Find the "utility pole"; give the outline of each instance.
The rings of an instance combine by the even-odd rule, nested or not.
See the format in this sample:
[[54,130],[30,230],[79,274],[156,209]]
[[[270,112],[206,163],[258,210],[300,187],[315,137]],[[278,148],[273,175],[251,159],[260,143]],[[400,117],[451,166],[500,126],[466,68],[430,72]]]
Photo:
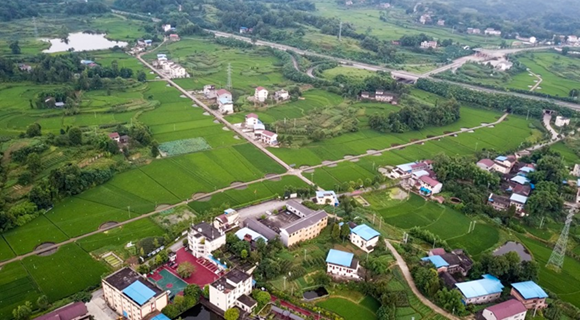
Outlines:
[[37,26],[36,19],[35,17],[31,18],[33,19],[33,23],[34,27],[35,38],[38,38],[38,31]]
[[339,26],[339,30],[338,39],[341,43],[342,40],[341,38],[342,28],[342,21],[340,21]]
[[232,72],[231,63],[228,63],[227,72],[227,83],[226,88],[229,90],[233,89],[232,88],[232,81],[231,76]]

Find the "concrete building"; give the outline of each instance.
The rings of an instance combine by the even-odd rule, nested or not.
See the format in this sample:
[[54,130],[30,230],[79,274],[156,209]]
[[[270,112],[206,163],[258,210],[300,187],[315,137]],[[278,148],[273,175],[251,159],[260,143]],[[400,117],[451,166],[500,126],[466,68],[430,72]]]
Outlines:
[[255,101],[260,102],[264,102],[267,100],[268,96],[268,91],[263,87],[260,86],[255,89],[254,97]]
[[431,48],[432,49],[436,49],[437,47],[437,41],[423,41],[422,43],[421,41],[420,47],[423,49],[427,49]]
[[277,134],[269,131],[267,130],[263,130],[259,135],[260,141],[265,144],[270,145],[276,145],[277,143]]
[[75,302],[55,310],[51,312],[35,318],[35,320],[82,320],[89,319],[90,315],[84,302]]
[[481,34],[481,30],[478,28],[473,28],[469,27],[471,28],[467,28],[467,33],[470,34]]
[[253,129],[256,124],[260,123],[260,121],[257,115],[253,113],[251,113],[245,116],[245,127]]
[[225,210],[224,209],[224,214],[218,216],[214,219],[213,226],[221,232],[225,232],[239,226],[239,220],[240,222],[239,213],[235,210],[230,208]]
[[555,125],[558,127],[562,127],[570,124],[570,118],[568,118],[561,116],[557,116],[555,121]]
[[517,212],[521,215],[523,216],[522,212],[524,211],[524,207],[526,203],[528,198],[525,196],[519,194],[513,193],[510,197],[510,205],[516,206],[515,207]]
[[364,224],[351,228],[350,239],[351,243],[362,249],[364,251],[368,253],[372,252],[376,246],[378,242],[380,237],[380,233],[365,224]]
[[492,206],[495,210],[503,211],[508,209],[510,205],[510,199],[504,196],[502,196],[491,193],[488,197],[488,205]]
[[103,295],[105,302],[118,314],[129,320],[140,320],[152,313],[162,310],[169,303],[169,292],[163,290],[143,277],[132,269],[126,267],[103,279],[102,278]]
[[330,249],[326,259],[327,267],[327,273],[334,276],[344,277],[348,278],[359,279],[358,271],[359,265],[358,260],[355,258],[353,253],[351,253],[333,249]]
[[542,309],[547,307],[546,300],[548,294],[538,285],[532,281],[525,281],[527,282],[511,283],[512,289],[510,293],[513,297],[522,303],[528,309]]
[[230,114],[234,112],[233,103],[232,101],[224,97],[220,97],[219,99],[218,97],[218,110],[223,114]]
[[242,310],[250,313],[257,304],[257,302],[250,297],[252,289],[252,276],[238,269],[233,269],[225,275],[209,285],[209,301],[214,305],[225,312],[227,310],[234,307],[238,307]]
[[515,156],[499,156],[494,159],[494,163],[493,170],[499,172],[503,174],[507,174],[509,173],[516,162],[516,160]]
[[479,161],[478,161],[476,165],[480,168],[486,171],[491,171],[493,167],[494,163],[494,161],[490,159],[483,159]]
[[275,92],[275,100],[278,101],[284,101],[289,99],[290,97],[288,91],[282,89]]
[[497,36],[501,36],[501,31],[497,30],[496,30],[493,28],[487,28],[484,32],[485,35]]
[[427,175],[422,175],[419,179],[416,186],[420,193],[421,193],[427,196],[430,196],[434,194],[440,193],[443,185],[438,181],[434,179]]
[[316,191],[316,197],[314,198],[314,202],[319,205],[329,204],[334,206],[338,206],[339,205],[339,201],[337,196],[335,192],[333,191]]
[[473,265],[473,261],[460,249],[456,249],[449,253],[445,252],[445,250],[441,248],[437,248],[443,251],[437,254],[430,252],[428,257],[425,257],[420,260],[425,261],[429,261],[434,265],[438,272],[447,272],[450,274],[454,274],[459,273],[464,276],[468,276],[467,275]]
[[285,246],[289,247],[297,243],[317,237],[325,226],[326,228],[328,221],[328,214],[323,210],[315,211],[306,207],[294,200],[289,200],[286,205],[286,209],[290,212],[301,218],[286,225],[280,227],[280,237],[282,242]]
[[493,276],[488,274],[484,274],[482,279],[458,283],[454,284],[462,295],[462,301],[466,304],[483,304],[491,302],[499,298],[502,292],[504,286],[502,285],[500,280]]
[[216,93],[215,85],[205,85],[203,89],[203,93],[206,98],[209,99],[215,99],[217,94]]
[[188,233],[188,245],[192,255],[198,258],[204,258],[213,261],[213,256],[211,256],[211,252],[226,244],[226,234],[213,226],[205,222],[202,222],[198,224],[191,226]]
[[217,96],[216,97],[217,99],[224,98],[231,101],[233,100],[233,97],[231,93],[227,90],[223,89],[218,89],[216,93]]
[[482,317],[486,320],[524,320],[527,312],[527,310],[523,304],[519,300],[511,299],[506,301],[489,307],[483,310]]
[[427,14],[424,14],[420,16],[419,21],[422,24],[426,24],[431,22],[432,21],[431,16]]

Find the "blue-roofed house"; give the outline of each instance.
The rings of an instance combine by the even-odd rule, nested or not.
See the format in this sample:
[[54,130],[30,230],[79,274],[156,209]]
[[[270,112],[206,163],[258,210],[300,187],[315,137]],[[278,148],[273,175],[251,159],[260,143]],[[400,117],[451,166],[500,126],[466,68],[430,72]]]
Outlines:
[[527,174],[531,172],[535,171],[535,169],[531,167],[527,166],[523,166],[525,167],[520,168],[519,172],[525,174]]
[[169,302],[169,291],[163,290],[143,277],[138,273],[130,268],[126,267],[116,272],[102,280],[103,296],[107,304],[118,314],[127,319],[136,320],[141,319],[150,314],[155,314],[160,312]]
[[358,271],[359,265],[358,260],[355,258],[353,253],[341,251],[340,250],[330,249],[326,259],[327,265],[327,273],[334,276],[350,278],[359,279]]
[[526,213],[522,213],[524,212],[524,207],[526,203],[528,198],[525,196],[515,193],[510,196],[510,206],[512,205],[516,207],[516,212],[520,213],[522,216]]
[[494,164],[492,168],[494,172],[495,171],[505,174],[509,173],[516,162],[516,158],[517,157],[509,155],[511,156],[499,156],[494,159]]
[[484,274],[481,279],[466,282],[456,283],[455,285],[462,295],[462,301],[466,304],[482,304],[491,302],[499,298],[504,287],[499,279],[489,274]]
[[232,100],[225,97],[220,97],[216,100],[218,100],[218,110],[223,114],[229,114],[234,112]]
[[334,206],[338,206],[339,205],[339,201],[337,196],[335,192],[333,191],[316,191],[316,196],[314,200],[315,203],[320,205],[329,204]]
[[380,233],[372,228],[365,224],[361,224],[351,229],[350,238],[351,243],[362,249],[364,251],[369,253],[373,251],[379,241]]
[[549,296],[542,288],[533,281],[524,281],[526,282],[511,283],[512,289],[510,294],[525,305],[527,309],[533,309],[546,308],[547,306],[545,299]]
[[530,180],[524,176],[518,175],[517,175],[512,178],[509,180],[515,182],[522,185],[526,185],[525,184],[530,182]]
[[215,218],[213,222],[213,226],[217,229],[223,232],[230,230],[239,226],[240,219],[239,214],[236,210],[230,208],[225,210],[224,209],[224,214],[220,215]]
[[423,261],[427,261],[432,263],[439,273],[440,272],[444,272],[448,269],[447,268],[449,265],[441,256],[437,255],[432,256],[425,257],[420,259]]

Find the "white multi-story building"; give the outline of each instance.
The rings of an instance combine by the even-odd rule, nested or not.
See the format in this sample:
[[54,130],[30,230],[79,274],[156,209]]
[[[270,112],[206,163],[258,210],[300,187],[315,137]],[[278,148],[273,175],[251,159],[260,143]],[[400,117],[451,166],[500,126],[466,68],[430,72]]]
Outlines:
[[316,194],[315,203],[320,205],[329,204],[333,206],[337,206],[339,205],[339,201],[337,196],[335,192],[333,191],[316,191]]
[[215,85],[205,85],[203,89],[203,92],[204,96],[208,99],[212,99],[216,98],[216,92]]
[[516,162],[516,160],[515,156],[499,156],[494,159],[494,162],[493,171],[499,172],[503,174],[505,174],[509,173]]
[[485,320],[524,320],[526,316],[527,310],[525,306],[519,301],[515,299],[511,299],[506,301],[489,307],[483,310],[482,315]]
[[254,126],[260,122],[258,115],[254,114],[255,113],[251,113],[245,116],[245,127],[250,128],[254,128]]
[[428,48],[436,49],[437,47],[437,41],[423,41],[422,43],[421,41],[420,47],[423,49],[430,49]]
[[230,208],[225,210],[224,209],[224,214],[218,216],[214,219],[213,226],[217,229],[224,232],[239,226],[239,213],[235,210]]
[[129,320],[140,320],[154,312],[160,311],[169,303],[169,295],[168,291],[164,291],[130,268],[126,267],[103,279],[102,278],[103,296],[105,301],[109,306],[112,309],[120,315]]
[[226,234],[215,228],[215,227],[205,222],[202,222],[198,224],[191,226],[188,235],[188,243],[191,253],[198,258],[206,258],[213,262],[213,257],[211,256],[211,252],[226,244]]
[[333,249],[330,249],[326,259],[327,265],[327,273],[335,276],[352,278],[355,279],[359,279],[358,271],[359,265],[358,260],[355,258],[353,253],[351,253]]
[[233,103],[232,101],[224,97],[220,97],[222,98],[218,98],[218,110],[223,114],[229,114],[234,112]]
[[265,144],[270,145],[276,145],[277,143],[277,134],[267,130],[265,130],[261,132],[260,137],[260,141]]
[[373,251],[379,241],[380,233],[368,226],[364,224],[355,227],[351,229],[350,238],[351,243],[362,249],[364,251],[369,253]]
[[234,307],[238,307],[244,311],[251,312],[258,303],[250,297],[252,289],[252,276],[238,269],[233,269],[225,275],[209,285],[209,299],[212,304],[224,311]]
[[268,97],[268,91],[263,87],[260,86],[256,88],[255,91],[254,97],[255,101],[262,102],[266,101]]
[[276,91],[275,94],[275,100],[278,101],[284,101],[289,99],[290,97],[288,91],[281,89],[283,90]]
[[496,30],[493,28],[487,28],[484,32],[484,34],[494,36],[501,36],[501,31],[497,30]]

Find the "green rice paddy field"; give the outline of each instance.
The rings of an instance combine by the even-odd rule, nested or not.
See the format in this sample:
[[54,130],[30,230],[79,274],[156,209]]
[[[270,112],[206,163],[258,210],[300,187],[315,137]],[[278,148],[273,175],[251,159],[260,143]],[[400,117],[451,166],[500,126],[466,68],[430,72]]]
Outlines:
[[41,293],[37,285],[20,261],[4,265],[0,271],[0,318],[4,319],[8,319],[12,317],[12,310],[25,301],[29,301],[34,304],[41,294]]

